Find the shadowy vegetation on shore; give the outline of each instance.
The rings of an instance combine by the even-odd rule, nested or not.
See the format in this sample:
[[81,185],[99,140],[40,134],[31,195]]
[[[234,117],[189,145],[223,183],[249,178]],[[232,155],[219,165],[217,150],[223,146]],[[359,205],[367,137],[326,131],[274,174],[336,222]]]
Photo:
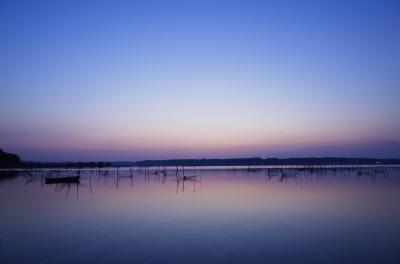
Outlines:
[[110,167],[112,163],[108,162],[23,162],[23,166],[21,167],[28,168],[99,168]]
[[284,159],[274,158],[261,158],[258,157],[254,158],[244,158],[222,159],[182,159],[160,160],[147,160],[134,162],[134,165],[139,166],[245,166],[252,165],[256,166],[269,165],[358,165],[381,164],[400,164],[400,159],[384,159],[362,158],[337,158],[333,157],[319,158],[288,158]]
[[18,155],[10,153],[4,152],[1,148],[0,150],[0,168],[8,168],[19,167],[23,164],[18,156]]
[[100,168],[105,167],[110,167],[112,163],[108,162],[28,162],[22,161],[16,154],[4,152],[1,148],[0,150],[0,168],[10,168],[8,169],[17,168],[75,168],[92,167],[96,167]]
[[254,166],[277,165],[302,165],[306,166],[319,165],[362,165],[385,164],[400,165],[400,159],[386,159],[364,158],[339,158],[335,157],[313,158],[288,158],[284,159],[276,158],[262,158],[258,157],[252,158],[209,159],[181,159],[159,160],[147,160],[132,162],[24,162],[15,154],[5,152],[0,149],[0,168],[86,168],[101,168],[113,166],[141,166],[145,167],[154,166]]

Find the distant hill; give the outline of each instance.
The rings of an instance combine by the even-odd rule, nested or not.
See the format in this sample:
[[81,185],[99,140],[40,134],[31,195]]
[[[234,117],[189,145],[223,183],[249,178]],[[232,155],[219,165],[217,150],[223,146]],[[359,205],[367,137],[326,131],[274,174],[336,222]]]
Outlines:
[[23,162],[22,166],[25,168],[103,168],[112,166],[110,162]]
[[1,148],[0,151],[0,168],[7,168],[16,167],[20,167],[22,163],[21,162],[20,158],[15,154],[4,152]]
[[119,167],[128,166],[141,166],[145,167],[154,166],[253,166],[276,165],[358,165],[387,164],[396,165],[400,165],[400,159],[387,159],[365,158],[353,158],[333,157],[313,158],[315,157],[303,158],[262,158],[258,157],[248,158],[211,159],[180,159],[158,160],[127,161],[115,162],[24,162],[15,154],[5,152],[0,148],[0,168],[34,168],[71,168],[98,167],[96,168],[115,166]]
[[253,158],[243,158],[221,159],[182,159],[160,160],[146,160],[134,162],[133,165],[138,166],[245,166],[254,165],[252,166],[261,165],[356,165],[379,164],[400,164],[400,159],[385,159],[363,158],[338,158],[334,157],[318,158],[288,158],[284,159],[274,158],[262,158],[257,157]]

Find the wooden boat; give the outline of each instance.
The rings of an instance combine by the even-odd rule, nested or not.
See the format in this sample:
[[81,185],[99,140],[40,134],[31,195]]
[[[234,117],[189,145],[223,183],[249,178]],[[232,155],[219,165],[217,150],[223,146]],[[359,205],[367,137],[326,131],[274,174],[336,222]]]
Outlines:
[[80,181],[80,176],[69,176],[67,177],[46,177],[45,179],[45,183],[48,184],[66,183],[79,183]]
[[184,176],[181,178],[185,181],[194,181],[196,177],[197,176]]

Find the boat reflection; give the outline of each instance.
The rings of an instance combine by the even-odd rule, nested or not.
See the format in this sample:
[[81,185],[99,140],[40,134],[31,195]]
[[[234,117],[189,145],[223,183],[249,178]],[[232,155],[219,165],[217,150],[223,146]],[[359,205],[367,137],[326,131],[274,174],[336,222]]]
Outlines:
[[121,184],[130,187],[132,190],[137,182],[156,184],[158,181],[162,186],[174,183],[176,185],[175,190],[176,194],[185,192],[186,191],[195,192],[201,187],[202,175],[207,173],[209,184],[211,178],[210,174],[225,175],[227,180],[231,176],[238,174],[245,175],[250,178],[263,179],[260,184],[269,182],[286,183],[292,183],[298,185],[302,188],[305,182],[317,182],[324,181],[328,182],[332,180],[350,180],[355,183],[368,182],[375,184],[379,181],[384,181],[388,182],[391,174],[399,175],[400,167],[372,166],[368,166],[362,167],[358,166],[318,167],[309,166],[295,167],[247,167],[213,168],[201,169],[194,167],[178,167],[174,168],[160,167],[126,167],[75,169],[71,168],[63,169],[37,169],[15,170],[0,170],[0,185],[17,178],[24,179],[25,185],[27,186],[39,183],[43,189],[45,184],[55,184],[54,193],[60,193],[65,192],[66,199],[69,198],[72,189],[76,190],[76,198],[79,199],[79,189],[89,190],[92,195],[95,188],[112,188],[119,189]]

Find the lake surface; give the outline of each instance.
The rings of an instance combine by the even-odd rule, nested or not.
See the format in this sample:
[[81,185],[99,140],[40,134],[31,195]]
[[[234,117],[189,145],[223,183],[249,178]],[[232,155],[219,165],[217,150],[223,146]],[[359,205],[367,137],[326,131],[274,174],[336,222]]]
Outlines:
[[[1,172],[0,183],[0,263],[242,263],[400,263],[400,168],[305,170],[290,169],[234,170],[225,168],[201,170],[185,170],[185,179],[181,170],[178,179],[174,169],[167,170],[166,175],[153,169],[146,171],[126,168],[115,170],[80,170],[81,184],[45,184],[44,177],[52,175],[50,171],[16,172]],[[60,174],[76,175],[77,171],[65,171]]]

